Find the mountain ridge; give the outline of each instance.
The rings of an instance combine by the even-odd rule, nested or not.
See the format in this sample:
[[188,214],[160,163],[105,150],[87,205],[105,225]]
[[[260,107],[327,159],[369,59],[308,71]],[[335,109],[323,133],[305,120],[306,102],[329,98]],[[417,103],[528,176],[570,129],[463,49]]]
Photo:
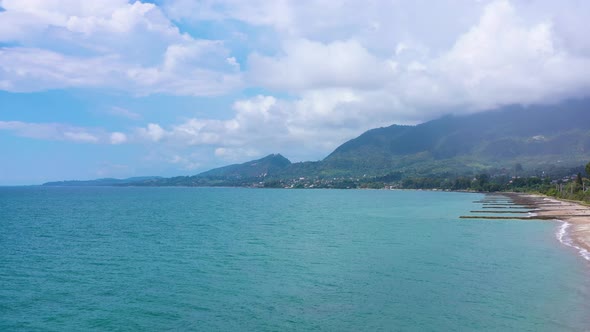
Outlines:
[[320,161],[293,163],[280,154],[271,154],[259,159],[212,169],[192,176],[182,176],[170,178],[154,178],[113,185],[174,185],[205,186],[210,185],[247,186],[307,177],[322,178],[372,177],[381,178],[417,177],[424,176],[458,176],[488,172],[505,173],[517,164],[533,174],[544,174],[556,168],[576,167],[590,161],[590,99],[580,99],[552,105],[509,106],[494,110],[466,115],[448,115],[416,125],[394,125],[367,130],[356,138],[346,141]]
[[156,181],[164,178],[159,176],[142,176],[138,177],[133,177],[121,179],[113,178],[104,178],[89,180],[72,180],[54,181],[48,182],[41,184],[44,186],[109,186],[127,184],[137,183],[149,181]]
[[526,108],[513,106],[498,110],[459,116],[446,116],[414,126],[392,126],[372,129],[351,140],[344,143],[322,161],[333,168],[358,169],[371,172],[393,169],[400,170],[414,166],[423,168],[424,163],[451,163],[463,170],[476,170],[477,167],[468,167],[475,162],[484,163],[497,167],[505,167],[514,162],[526,163],[531,166],[561,160],[561,162],[578,163],[590,157],[590,102],[583,100],[553,106],[531,107]]
[[279,153],[275,154],[271,154],[259,159],[245,162],[240,164],[234,164],[212,169],[198,174],[197,176],[204,177],[266,177],[269,173],[273,173],[278,170],[291,164],[291,161],[286,158]]

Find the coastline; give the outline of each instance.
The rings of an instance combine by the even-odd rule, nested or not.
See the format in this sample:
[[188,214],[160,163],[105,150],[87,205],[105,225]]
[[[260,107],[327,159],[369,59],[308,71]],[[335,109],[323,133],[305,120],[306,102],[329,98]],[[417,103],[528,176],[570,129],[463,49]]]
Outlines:
[[508,197],[516,204],[530,207],[533,212],[529,219],[552,220],[563,222],[556,235],[560,242],[577,250],[582,257],[590,262],[590,207],[576,202],[562,200],[537,194],[517,193],[503,193],[501,194]]

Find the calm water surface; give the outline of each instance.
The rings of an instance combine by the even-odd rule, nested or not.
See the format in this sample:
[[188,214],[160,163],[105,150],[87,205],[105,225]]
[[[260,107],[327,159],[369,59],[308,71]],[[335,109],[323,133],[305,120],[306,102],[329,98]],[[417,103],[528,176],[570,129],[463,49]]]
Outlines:
[[571,331],[590,330],[590,264],[555,239],[558,224],[553,222],[498,220],[462,220],[457,217],[482,206],[472,202],[483,197],[477,194],[422,192],[335,190],[265,190],[214,188],[59,188],[25,187],[0,189],[0,331],[56,331],[79,330],[123,331],[147,330],[258,331],[314,330],[321,331],[459,331],[468,330]]

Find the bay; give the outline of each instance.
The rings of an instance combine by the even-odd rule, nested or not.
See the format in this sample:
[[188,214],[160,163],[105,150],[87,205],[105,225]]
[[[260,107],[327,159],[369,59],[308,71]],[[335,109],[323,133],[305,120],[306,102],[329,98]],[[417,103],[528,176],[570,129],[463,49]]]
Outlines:
[[365,190],[286,190],[230,188],[92,188],[0,187],[0,330],[47,331],[82,330],[121,331],[147,330],[262,331],[313,330],[323,331],[470,330],[573,331],[590,329],[590,300],[589,264],[554,238],[559,223],[516,220],[462,220],[457,217],[474,209],[481,194],[405,191]]

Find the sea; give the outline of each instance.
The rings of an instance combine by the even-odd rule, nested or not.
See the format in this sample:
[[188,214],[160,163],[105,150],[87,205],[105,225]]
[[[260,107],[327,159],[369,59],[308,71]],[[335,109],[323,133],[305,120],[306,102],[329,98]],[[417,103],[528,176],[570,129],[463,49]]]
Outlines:
[[0,192],[0,331],[586,331],[590,330],[590,263],[562,241],[564,228],[558,221],[459,219],[482,206],[478,203],[485,195],[469,193],[381,190],[306,190],[222,188],[52,187],[1,187]]

